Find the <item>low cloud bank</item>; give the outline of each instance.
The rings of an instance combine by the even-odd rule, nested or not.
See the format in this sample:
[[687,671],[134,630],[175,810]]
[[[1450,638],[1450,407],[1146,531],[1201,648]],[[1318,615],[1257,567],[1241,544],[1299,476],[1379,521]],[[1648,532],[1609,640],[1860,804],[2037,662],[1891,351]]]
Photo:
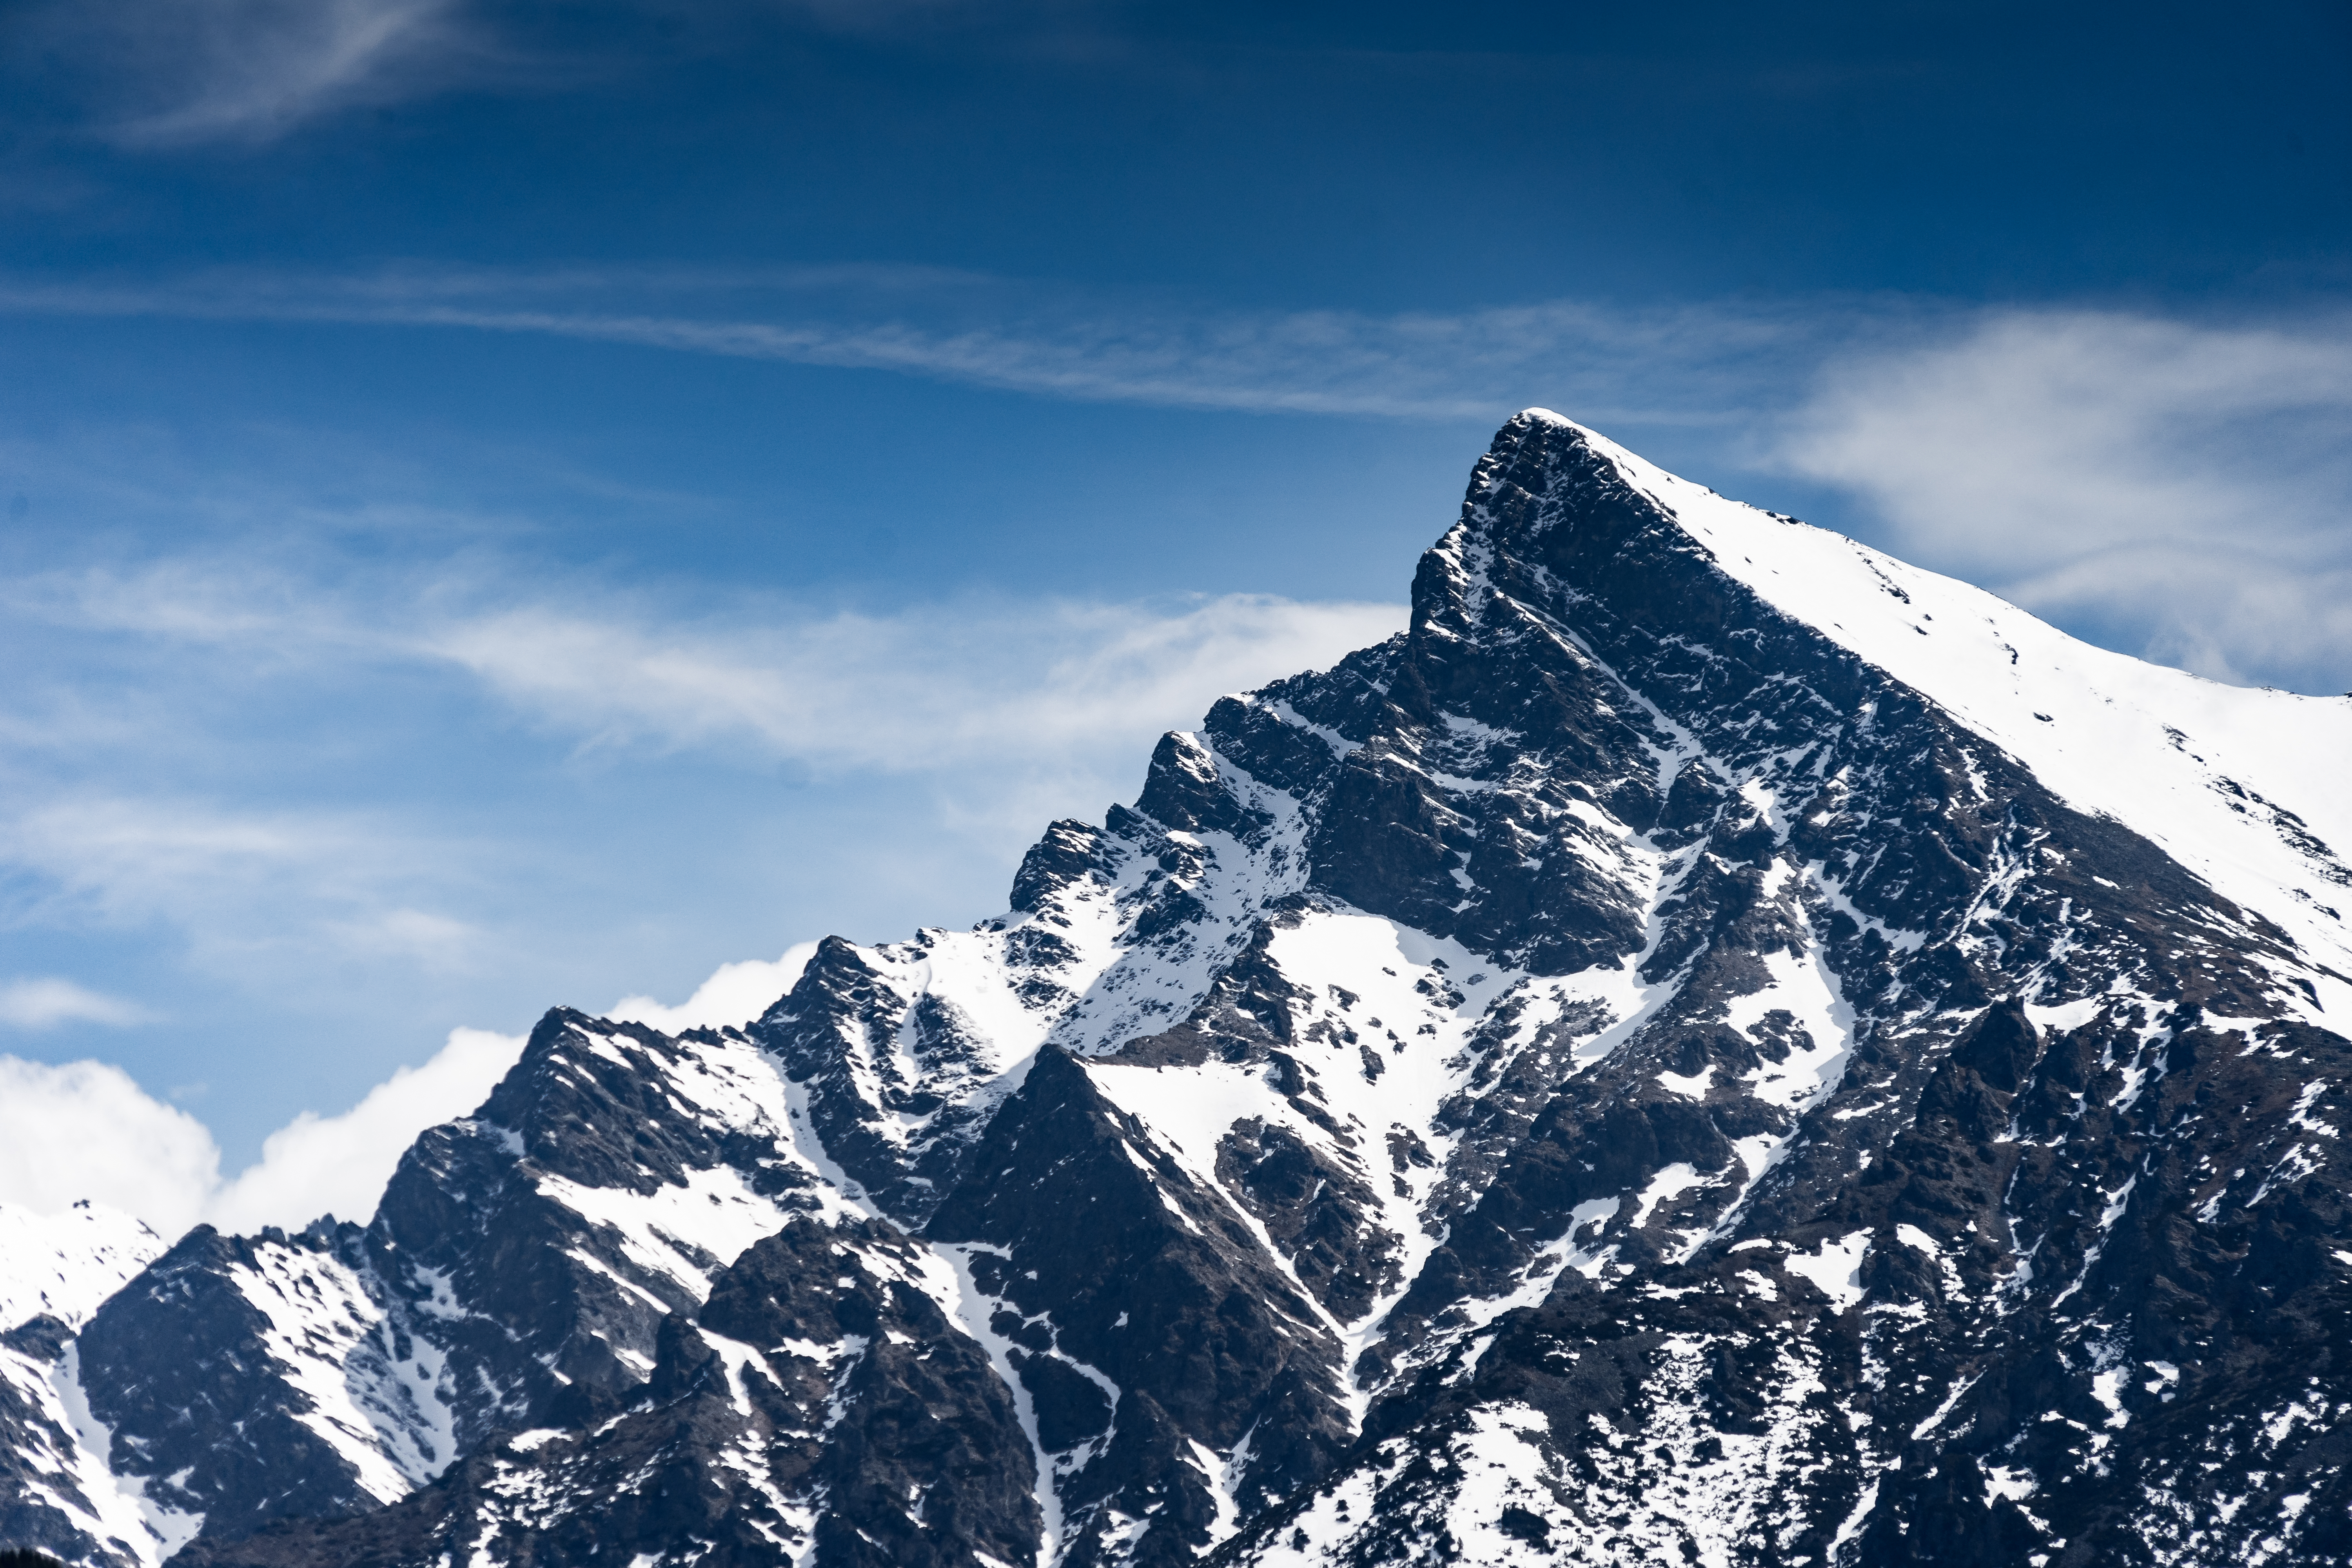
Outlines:
[[[265,1140],[261,1160],[230,1179],[221,1177],[219,1149],[209,1130],[195,1116],[148,1095],[122,1068],[92,1059],[53,1066],[0,1055],[0,1203],[52,1215],[84,1198],[131,1214],[168,1238],[202,1221],[237,1234],[270,1225],[297,1229],[322,1215],[367,1223],[402,1154],[424,1130],[476,1110],[520,1056],[526,1037],[460,1027],[426,1063],[401,1068],[349,1110],[331,1117],[306,1110]],[[647,1024],[665,1032],[748,1024],[792,987],[816,948],[808,942],[791,946],[778,960],[724,963],[675,1007],[641,994],[622,999],[606,1016]]]
[[160,1234],[174,1237],[200,1217],[205,1202],[219,1188],[219,1152],[210,1132],[196,1118],[148,1096],[127,1073],[108,1064],[88,1060],[51,1066],[0,1055],[0,1198],[42,1214],[56,1214],[84,1197],[137,1215]]
[[474,1110],[520,1054],[523,1039],[462,1028],[425,1064],[401,1068],[347,1111],[328,1118],[306,1111],[266,1140],[262,1159],[230,1180],[220,1174],[220,1151],[209,1129],[194,1116],[149,1095],[122,1069],[93,1059],[52,1066],[0,1055],[0,1200],[42,1214],[55,1214],[85,1198],[130,1213],[168,1238],[202,1221],[241,1233],[269,1224],[297,1228],[327,1213],[364,1222],[370,1217],[400,1155],[421,1131]]
[[[322,1215],[367,1223],[402,1154],[424,1130],[474,1111],[520,1058],[526,1038],[461,1026],[426,1063],[401,1068],[349,1110],[329,1117],[307,1110],[265,1140],[261,1160],[232,1178],[222,1178],[218,1146],[203,1121],[148,1094],[121,1068],[91,1059],[53,1066],[0,1055],[0,1201],[47,1215],[85,1198],[129,1213],[168,1238],[202,1221],[233,1233],[249,1233],[268,1224],[296,1229]],[[749,1023],[793,986],[816,945],[800,942],[776,960],[722,964],[685,1002],[671,1007],[643,994],[622,999],[607,1014],[670,1032]]]
[[246,1233],[266,1224],[298,1226],[324,1213],[363,1223],[372,1218],[379,1198],[401,1155],[425,1129],[474,1110],[520,1056],[524,1038],[462,1027],[452,1031],[442,1049],[420,1067],[402,1067],[348,1111],[328,1118],[306,1111],[265,1140],[262,1160],[209,1195],[202,1217],[226,1230]]
[[791,946],[777,961],[744,961],[722,965],[682,1005],[667,1007],[648,995],[630,995],[616,1003],[605,1015],[613,1019],[644,1023],[672,1036],[692,1028],[740,1027],[754,1020],[794,985],[818,944],[807,942]]

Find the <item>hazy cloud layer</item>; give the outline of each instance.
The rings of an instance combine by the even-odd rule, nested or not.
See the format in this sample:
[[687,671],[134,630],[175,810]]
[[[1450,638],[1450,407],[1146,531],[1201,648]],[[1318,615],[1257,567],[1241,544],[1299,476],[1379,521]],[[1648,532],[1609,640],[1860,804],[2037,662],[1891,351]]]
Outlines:
[[[457,760],[484,710],[590,768],[695,752],[722,768],[785,766],[812,778],[894,777],[933,788],[935,816],[921,834],[962,833],[1001,853],[1057,813],[1093,812],[1130,792],[1156,734],[1196,721],[1218,695],[1337,659],[1402,629],[1402,607],[1233,595],[1118,604],[978,598],[873,614],[817,610],[759,597],[695,611],[569,584],[556,594],[521,575],[382,574],[363,590],[274,567],[259,546],[253,556],[164,561],[130,574],[88,572],[20,581],[2,606],[22,625],[99,638],[109,653],[99,688],[29,678],[0,700],[0,726],[21,739],[0,812],[0,917],[57,930],[166,928],[202,973],[288,997],[331,994],[351,969],[446,977],[495,974],[550,938],[520,927],[537,902],[506,891],[583,885],[579,847],[506,827],[457,831],[463,812],[427,798],[354,804],[287,797],[283,779],[341,750],[398,751],[400,719],[371,716],[362,690],[440,693],[420,742]],[[12,1017],[98,1017],[97,1002],[52,990],[25,993]],[[133,787],[159,773],[209,778],[209,792]],[[138,697],[127,715],[106,707],[128,668]]]

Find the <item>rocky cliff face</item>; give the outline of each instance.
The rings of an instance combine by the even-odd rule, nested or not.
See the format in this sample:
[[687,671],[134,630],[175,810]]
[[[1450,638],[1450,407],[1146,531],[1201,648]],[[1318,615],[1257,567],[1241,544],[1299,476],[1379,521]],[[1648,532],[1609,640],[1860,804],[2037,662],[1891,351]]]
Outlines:
[[195,1231],[79,1321],[11,1334],[62,1423],[3,1410],[18,1460],[0,1536],[106,1562],[227,1564],[1533,1563],[2175,1564],[2351,1562],[2352,1227],[2344,1209],[2352,946],[2345,932],[2352,702],[2227,689],[2085,648],[1990,596],[1685,483],[1552,415],[1507,425],[1414,581],[1412,631],[1336,667],[1218,702],[1200,731],[1162,740],[1135,806],[1052,826],[1022,864],[1004,918],[875,948],[828,941],[790,994],[743,1028],[677,1037],[558,1010],[479,1112],[418,1141],[371,1224],[239,1239]]

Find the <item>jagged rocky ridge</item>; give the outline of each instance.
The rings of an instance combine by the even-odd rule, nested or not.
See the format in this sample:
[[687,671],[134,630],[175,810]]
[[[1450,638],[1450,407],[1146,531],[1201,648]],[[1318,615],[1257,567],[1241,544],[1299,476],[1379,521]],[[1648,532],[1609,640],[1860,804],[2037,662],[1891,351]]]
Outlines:
[[1201,731],[1162,740],[1135,807],[1052,826],[1022,864],[1005,918],[871,949],[833,939],[760,1020],[683,1036],[554,1011],[488,1104],[410,1151],[372,1223],[233,1239],[199,1228],[99,1301],[10,1323],[0,1538],[90,1562],[222,1565],[1538,1563],[2181,1564],[2352,1562],[2346,1447],[2352,1240],[2344,1208],[2352,946],[2343,932],[2352,703],[2230,690],[2083,647],[1990,596],[1689,485],[1539,410],[1502,430],[1414,584],[1412,631],[1336,667],[1218,702]]

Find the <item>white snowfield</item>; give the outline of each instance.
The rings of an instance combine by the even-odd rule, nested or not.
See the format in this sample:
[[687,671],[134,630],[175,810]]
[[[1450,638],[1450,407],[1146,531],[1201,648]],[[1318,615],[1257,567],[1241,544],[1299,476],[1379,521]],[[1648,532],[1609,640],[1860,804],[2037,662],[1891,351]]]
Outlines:
[[36,1317],[47,1315],[78,1330],[103,1301],[165,1250],[168,1243],[134,1217],[101,1205],[83,1201],[57,1215],[41,1215],[16,1204],[0,1204],[0,1333],[15,1329]]

